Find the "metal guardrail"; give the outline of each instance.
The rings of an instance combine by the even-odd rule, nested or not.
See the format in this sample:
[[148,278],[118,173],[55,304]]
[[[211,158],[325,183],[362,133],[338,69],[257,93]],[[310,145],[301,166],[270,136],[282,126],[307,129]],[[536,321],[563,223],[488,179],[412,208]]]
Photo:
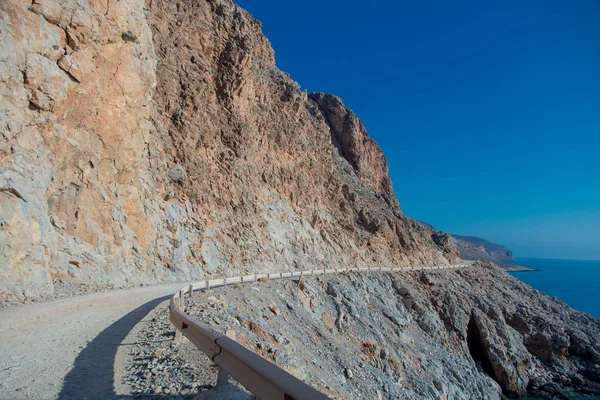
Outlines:
[[261,400],[324,400],[330,398],[259,355],[246,348],[225,334],[219,332],[208,325],[197,321],[183,311],[185,292],[192,296],[194,292],[235,284],[242,284],[260,281],[264,278],[271,280],[349,272],[394,272],[420,270],[452,269],[466,267],[472,263],[425,267],[389,268],[351,268],[329,269],[248,275],[244,276],[200,281],[181,288],[170,300],[170,321],[181,334],[186,337],[220,367],[219,383],[226,381],[229,374]]

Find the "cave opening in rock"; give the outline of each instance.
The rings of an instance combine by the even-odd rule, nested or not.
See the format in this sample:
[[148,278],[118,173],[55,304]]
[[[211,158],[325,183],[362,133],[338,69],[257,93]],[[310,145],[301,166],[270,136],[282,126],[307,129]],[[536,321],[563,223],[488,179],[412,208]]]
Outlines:
[[470,354],[475,364],[479,367],[493,379],[497,381],[493,368],[483,344],[479,330],[472,317],[469,321],[467,328],[467,342]]

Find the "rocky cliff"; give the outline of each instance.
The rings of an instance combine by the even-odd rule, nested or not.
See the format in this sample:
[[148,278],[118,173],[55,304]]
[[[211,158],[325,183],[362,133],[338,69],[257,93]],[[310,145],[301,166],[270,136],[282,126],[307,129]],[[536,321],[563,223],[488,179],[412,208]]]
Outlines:
[[125,285],[248,272],[328,266],[399,265],[453,262],[458,256],[448,237],[404,216],[392,190],[385,158],[355,115],[334,96],[304,93],[290,77],[276,68],[273,51],[255,18],[229,1],[103,0],[8,0],[0,3],[0,262],[0,291],[33,297],[52,293],[57,288],[82,285]]
[[[200,293],[186,302],[186,312],[222,331],[235,330],[239,342],[336,399],[484,399],[519,398],[530,394],[535,398],[582,399],[573,389],[600,395],[600,346],[597,339],[600,328],[600,321],[587,314],[575,311],[562,302],[537,291],[487,261],[471,267],[453,271],[348,274],[244,285]],[[130,368],[125,380],[134,395],[150,389],[153,394],[192,395],[214,385],[216,373],[207,357],[200,357],[189,342],[179,344],[159,339],[173,333],[166,314],[160,310],[136,340],[141,346],[131,348]],[[146,373],[151,369],[162,370],[157,374]],[[207,395],[203,398],[231,398]]]

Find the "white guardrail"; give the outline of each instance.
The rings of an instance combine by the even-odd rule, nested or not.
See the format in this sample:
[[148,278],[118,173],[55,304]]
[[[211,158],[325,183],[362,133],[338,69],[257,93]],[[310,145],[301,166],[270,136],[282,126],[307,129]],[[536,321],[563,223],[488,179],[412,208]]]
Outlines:
[[423,270],[452,269],[466,267],[472,263],[425,267],[387,268],[349,268],[286,272],[278,273],[249,275],[237,277],[200,281],[181,288],[170,300],[170,320],[180,334],[186,337],[215,363],[220,367],[217,384],[225,383],[230,375],[261,400],[317,400],[330,398],[267,360],[238,343],[233,339],[205,324],[197,321],[183,311],[185,292],[191,296],[195,292],[229,285],[256,282],[264,278],[271,280],[308,276],[313,276],[351,272],[393,272]]

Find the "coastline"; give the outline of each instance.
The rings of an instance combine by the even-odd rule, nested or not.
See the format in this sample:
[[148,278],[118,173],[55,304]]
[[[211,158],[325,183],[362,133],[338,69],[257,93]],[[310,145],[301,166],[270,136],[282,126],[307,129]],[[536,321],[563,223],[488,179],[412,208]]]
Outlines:
[[600,283],[600,261],[586,260],[572,260],[517,258],[515,262],[541,272],[537,274],[519,274],[515,273],[527,271],[508,271],[514,276],[533,287],[551,296],[555,296],[576,309],[589,313],[597,318],[600,318],[600,306],[595,295],[597,287]]
[[511,261],[502,261],[500,260],[494,261],[498,266],[502,268],[508,272],[534,272],[539,271],[539,269],[523,266],[524,265],[513,264],[513,262],[517,262],[515,258]]
[[520,266],[515,265],[515,266],[506,267],[502,267],[508,272],[540,272],[540,270],[538,269],[531,268]]
[[482,258],[473,260],[474,259],[468,259],[463,257],[463,260],[476,262],[483,261],[487,261],[491,262],[495,264],[502,269],[508,272],[537,272],[541,270],[532,268],[514,264],[507,262],[494,259],[486,259],[488,260]]

